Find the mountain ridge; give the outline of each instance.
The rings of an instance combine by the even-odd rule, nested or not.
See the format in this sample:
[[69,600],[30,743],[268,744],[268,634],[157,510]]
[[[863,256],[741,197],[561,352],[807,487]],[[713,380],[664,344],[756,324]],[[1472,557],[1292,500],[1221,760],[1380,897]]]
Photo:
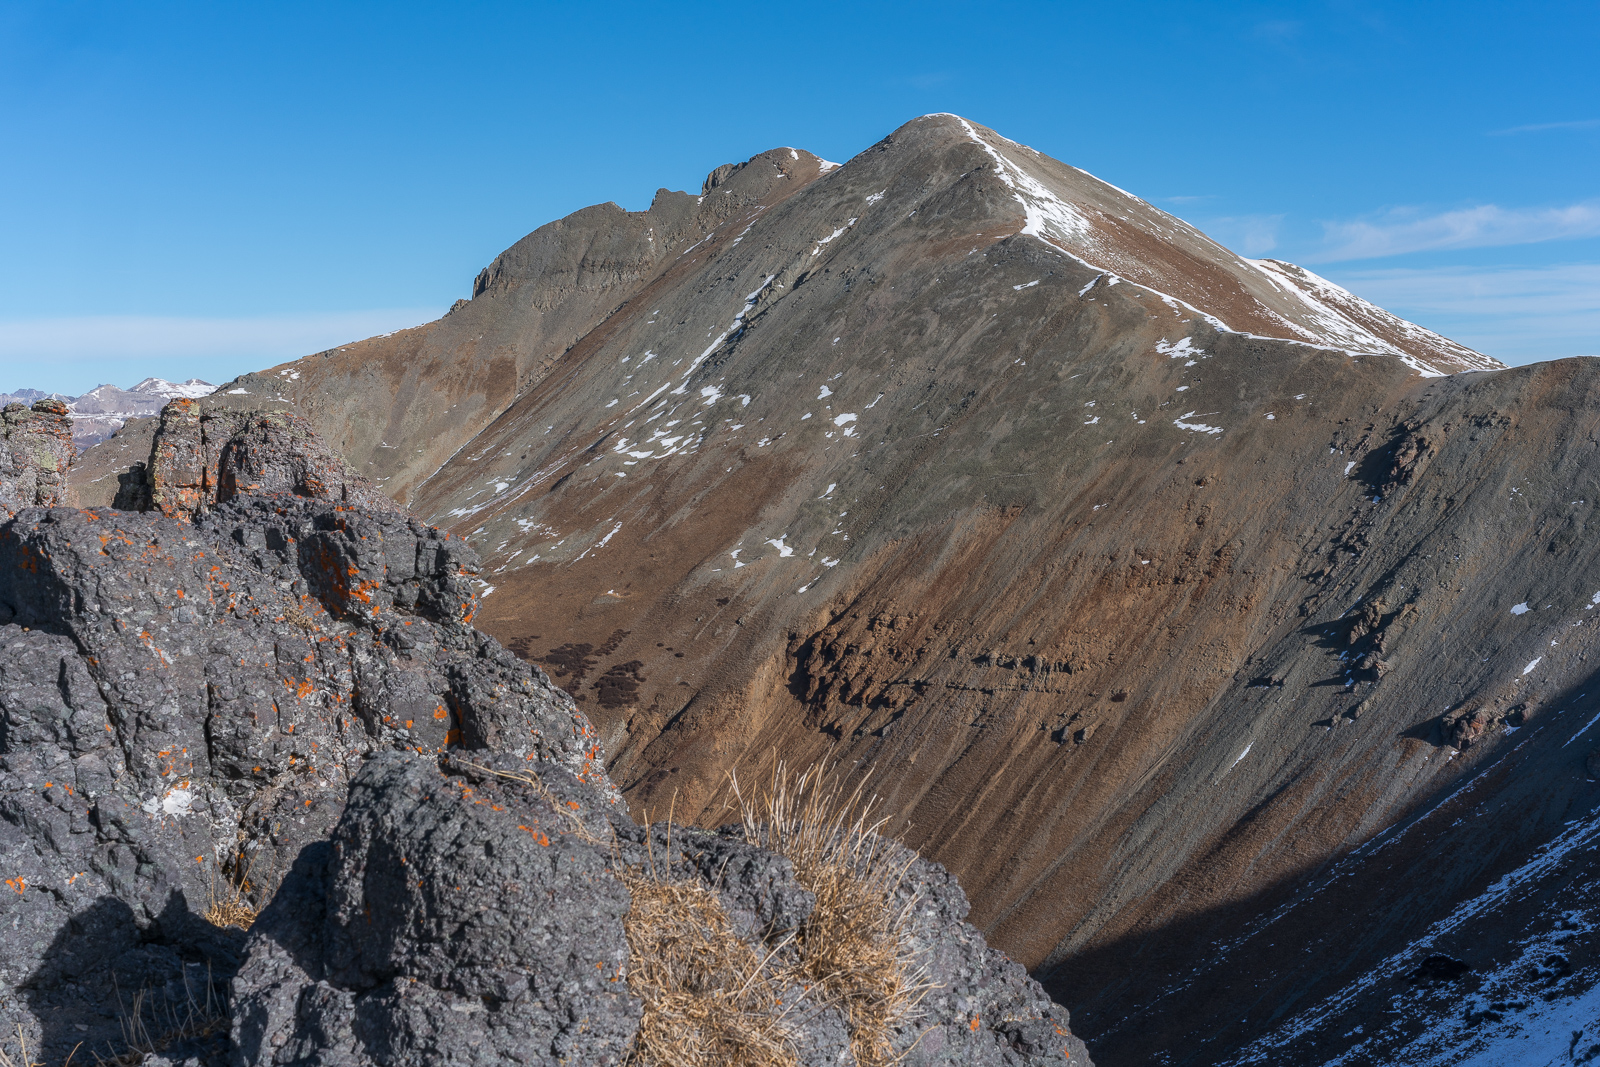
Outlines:
[[[882,796],[895,831],[961,876],[980,929],[1039,974],[1074,1012],[1101,1062],[1219,1062],[1267,1035],[1269,1022],[1235,1007],[1243,989],[1282,1019],[1365,972],[1594,804],[1578,750],[1540,748],[1518,767],[1553,786],[1538,817],[1508,823],[1510,787],[1490,789],[1498,847],[1472,850],[1464,831],[1430,822],[1416,834],[1454,857],[1431,871],[1424,848],[1409,872],[1428,892],[1397,900],[1361,849],[1439,808],[1467,779],[1503,780],[1512,732],[1595,707],[1584,681],[1599,568],[1589,530],[1599,372],[1591,359],[1511,369],[1370,307],[1299,267],[1238,257],[1144,203],[959,118],[917,119],[833,171],[789,148],[766,153],[692,195],[660,193],[648,213],[599,206],[541,228],[498,259],[469,302],[432,325],[240,378],[202,403],[294,406],[394,495],[483,549],[482,625],[580,700],[606,741],[612,775],[635,810],[665,805],[712,822],[724,805],[723,777],[772,758],[836,764]],[[1358,892],[1319,909],[1306,881],[1335,863],[1352,863]],[[1261,958],[1203,982],[1176,981],[1240,938]],[[1272,953],[1249,938],[1281,910],[1306,937]]]

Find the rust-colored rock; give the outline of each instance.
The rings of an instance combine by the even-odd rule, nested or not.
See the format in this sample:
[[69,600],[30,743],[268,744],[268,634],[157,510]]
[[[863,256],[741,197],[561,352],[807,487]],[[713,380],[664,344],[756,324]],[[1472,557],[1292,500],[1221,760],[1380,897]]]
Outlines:
[[404,510],[349,467],[340,455],[325,446],[304,417],[279,411],[205,410],[199,401],[179,397],[165,406],[155,429],[148,464],[120,489],[115,506],[127,510],[153,509],[185,520],[238,496],[283,493],[341,504],[379,513],[402,514]]
[[26,506],[76,506],[76,496],[68,480],[68,471],[77,455],[66,405],[53,397],[35,401],[31,409],[20,403],[9,404],[0,413],[0,514],[8,516]]

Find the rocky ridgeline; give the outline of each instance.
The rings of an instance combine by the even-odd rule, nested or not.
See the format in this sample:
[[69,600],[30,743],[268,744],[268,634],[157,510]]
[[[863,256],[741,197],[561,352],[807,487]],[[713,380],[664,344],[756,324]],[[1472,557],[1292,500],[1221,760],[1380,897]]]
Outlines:
[[[715,889],[751,945],[774,958],[815,903],[784,859],[728,833],[639,828],[624,813],[587,719],[546,677],[473,628],[475,552],[385,500],[291,416],[237,413],[203,417],[181,399],[164,410],[149,462],[124,478],[118,509],[54,507],[71,446],[55,410],[6,411],[5,523],[0,526],[0,889],[0,1033],[26,1039],[29,1057],[48,1066],[145,1049],[147,1063],[250,1064],[622,1063],[642,1017],[623,928],[631,900],[621,874],[655,857],[663,873]],[[966,898],[940,867],[918,860],[907,866],[900,897],[916,896],[909,937],[933,989],[893,1036],[907,1063],[1088,1064],[1063,1010],[964,921]],[[821,1003],[791,1014],[797,1063],[852,1062],[840,1011]],[[215,920],[265,907],[250,933]]]

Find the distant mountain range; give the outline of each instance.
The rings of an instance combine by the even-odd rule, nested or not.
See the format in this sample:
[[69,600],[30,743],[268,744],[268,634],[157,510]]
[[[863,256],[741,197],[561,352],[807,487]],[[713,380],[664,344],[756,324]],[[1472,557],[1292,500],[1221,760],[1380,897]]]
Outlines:
[[158,377],[147,377],[126,390],[111,384],[103,384],[77,397],[26,388],[0,394],[0,406],[16,402],[31,404],[37,400],[54,397],[66,403],[73,421],[73,439],[81,450],[110,436],[130,418],[155,415],[168,400],[180,397],[199,398],[214,392],[216,386],[195,377],[177,384]]

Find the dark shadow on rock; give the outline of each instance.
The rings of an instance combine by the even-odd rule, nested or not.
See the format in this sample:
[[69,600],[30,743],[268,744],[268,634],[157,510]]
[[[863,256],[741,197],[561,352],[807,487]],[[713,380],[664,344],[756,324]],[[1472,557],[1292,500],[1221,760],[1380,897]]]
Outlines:
[[134,511],[145,511],[150,509],[150,497],[146,474],[146,462],[140,461],[133,464],[128,470],[117,475],[118,488],[111,507],[115,510]]
[[[99,1057],[110,1060],[128,1050],[130,1036],[162,1041],[187,1026],[198,1031],[202,1020],[220,1021],[225,1017],[227,984],[239,965],[245,935],[242,930],[217,928],[191,912],[181,893],[173,892],[159,916],[141,923],[128,903],[108,895],[67,920],[56,932],[40,966],[26,979],[20,990],[43,1032],[38,1058],[51,1067],[72,1058],[89,1064]],[[217,1022],[211,1035],[226,1035],[226,1024]]]

